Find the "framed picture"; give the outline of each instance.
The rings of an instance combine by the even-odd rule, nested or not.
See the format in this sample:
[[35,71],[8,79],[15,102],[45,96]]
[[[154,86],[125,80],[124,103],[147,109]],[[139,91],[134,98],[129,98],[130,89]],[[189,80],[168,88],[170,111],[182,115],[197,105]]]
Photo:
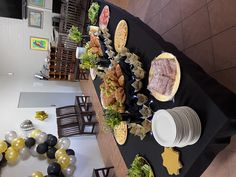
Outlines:
[[29,12],[28,17],[28,24],[30,27],[43,28],[43,11],[33,10],[35,9],[29,9],[28,12]]
[[30,40],[30,49],[35,50],[47,51],[49,46],[48,47],[49,43],[48,39],[45,38],[33,37],[31,35]]
[[45,6],[45,0],[28,0],[28,5],[33,6],[44,8]]

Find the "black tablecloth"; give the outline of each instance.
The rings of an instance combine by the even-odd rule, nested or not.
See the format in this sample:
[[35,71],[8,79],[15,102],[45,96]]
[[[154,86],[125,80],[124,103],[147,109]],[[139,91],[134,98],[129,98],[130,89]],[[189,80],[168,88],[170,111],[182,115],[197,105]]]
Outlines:
[[[145,70],[149,71],[150,65],[152,60],[163,51],[172,53],[176,56],[180,64],[181,70],[181,83],[173,101],[169,101],[164,103],[155,100],[155,110],[175,107],[184,105],[193,108],[198,114],[201,120],[202,126],[202,134],[198,142],[194,145],[176,149],[180,151],[181,157],[181,161],[183,165],[179,177],[197,177],[201,175],[217,154],[220,151],[230,142],[230,136],[236,132],[236,95],[224,87],[204,72],[202,68],[182,53],[173,45],[163,40],[162,37],[145,24],[138,18],[115,6],[103,1],[98,0],[102,8],[107,3],[110,7],[110,21],[108,27],[113,39],[115,30],[118,23],[121,19],[125,19],[127,21],[129,29],[128,39],[126,47],[130,49],[131,52],[134,52],[141,56],[143,65]],[[124,146],[119,146],[120,151],[128,168],[129,168],[136,154],[140,154],[147,158],[152,166],[157,177],[165,177],[169,176],[166,169],[162,165],[161,153],[163,152],[163,147],[159,145],[150,133],[142,142],[139,138],[129,134],[127,141]],[[100,95],[99,85],[101,81],[98,77],[94,82],[97,94]],[[144,81],[144,85],[147,85],[148,74]]]

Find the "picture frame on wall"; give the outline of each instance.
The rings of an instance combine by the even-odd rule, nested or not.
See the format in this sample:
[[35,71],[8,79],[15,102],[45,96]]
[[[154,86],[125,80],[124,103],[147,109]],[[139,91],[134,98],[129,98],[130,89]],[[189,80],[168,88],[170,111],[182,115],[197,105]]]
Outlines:
[[33,9],[28,9],[28,26],[38,28],[43,28],[43,15],[44,15],[43,11],[41,11]]
[[45,0],[28,0],[28,4],[29,6],[33,6],[43,8],[45,7]]
[[49,47],[49,40],[47,38],[43,38],[31,36],[30,39],[30,49],[34,50],[47,51]]

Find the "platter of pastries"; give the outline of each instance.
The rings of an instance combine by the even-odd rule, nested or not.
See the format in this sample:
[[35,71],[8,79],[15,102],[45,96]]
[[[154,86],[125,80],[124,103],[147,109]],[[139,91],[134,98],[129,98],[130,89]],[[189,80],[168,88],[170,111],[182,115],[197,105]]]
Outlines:
[[125,112],[125,108],[124,104],[126,99],[125,90],[124,92],[125,79],[119,64],[117,64],[107,70],[103,79],[103,83],[100,85],[101,95],[101,102],[104,109],[112,109],[120,113],[124,113]]
[[101,48],[100,41],[99,43],[99,38],[93,34],[90,34],[90,35],[89,49],[88,50],[93,54],[95,54],[99,56],[103,56],[103,52]]
[[115,31],[114,40],[114,46],[116,51],[118,52],[122,51],[120,50],[125,47],[127,41],[128,33],[128,26],[126,21],[125,20],[121,20],[118,24]]
[[158,56],[152,61],[151,66],[149,73],[149,78],[148,89],[155,98],[160,101],[168,101],[172,99],[176,93],[179,87],[181,74],[180,73],[180,68],[179,63],[175,56],[170,53],[163,53]]
[[123,145],[126,141],[128,133],[128,130],[126,121],[121,121],[119,125],[115,126],[114,131],[114,136],[116,140],[119,145]]

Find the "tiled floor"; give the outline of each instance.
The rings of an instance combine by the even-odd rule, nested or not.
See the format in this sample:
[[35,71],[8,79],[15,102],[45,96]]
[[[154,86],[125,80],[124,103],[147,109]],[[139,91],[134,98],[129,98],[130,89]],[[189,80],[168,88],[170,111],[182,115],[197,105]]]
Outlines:
[[181,50],[201,66],[213,77],[221,83],[236,93],[236,46],[236,0],[107,0],[125,9],[134,15],[137,16],[161,35],[166,40],[176,45]]
[[[236,8],[236,0],[107,0],[113,3],[128,11],[133,15],[137,16],[161,35],[166,40],[174,44],[182,51],[205,69],[205,71],[221,83],[236,93]],[[236,136],[232,136],[230,145],[217,156],[201,177],[236,177]],[[116,170],[115,171],[117,177],[125,177],[127,173],[127,169],[111,134],[105,134],[101,129],[97,137],[101,150],[106,165],[114,165]],[[80,84],[88,94],[92,94],[93,100],[98,104],[98,100],[93,87],[91,87],[91,81],[87,82],[86,81]],[[102,119],[102,110],[99,106],[98,113],[99,119]]]

